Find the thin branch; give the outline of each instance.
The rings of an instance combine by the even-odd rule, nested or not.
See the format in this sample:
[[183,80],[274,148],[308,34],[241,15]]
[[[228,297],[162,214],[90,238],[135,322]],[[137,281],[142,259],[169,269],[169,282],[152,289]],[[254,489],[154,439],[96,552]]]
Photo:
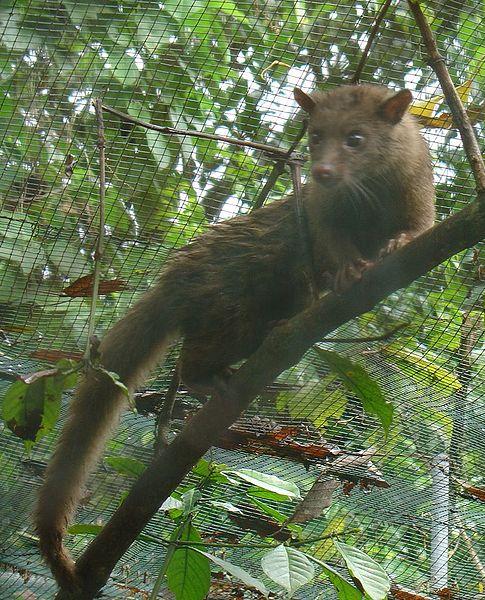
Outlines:
[[475,566],[477,571],[480,575],[483,581],[485,581],[485,567],[480,558],[477,552],[474,547],[472,540],[465,530],[465,527],[460,517],[458,515],[456,519],[460,528],[460,532],[459,534],[462,538],[467,548],[470,557]]
[[473,545],[473,543],[471,539],[465,531],[461,529],[460,534],[464,541],[471,559],[473,562],[483,581],[485,581],[485,567]]
[[156,452],[159,452],[162,448],[167,446],[169,442],[170,425],[171,421],[177,393],[181,382],[180,371],[180,359],[179,357],[173,371],[169,386],[163,400],[162,406],[158,415],[156,423],[156,430],[154,448]]
[[307,220],[303,206],[301,175],[301,162],[295,161],[291,164],[291,172],[293,188],[293,193],[295,200],[296,219],[299,237],[303,247],[304,262],[303,271],[308,281],[309,289],[314,300],[318,300],[318,293],[314,261]]
[[422,12],[419,2],[415,0],[408,0],[409,5],[420,31],[429,56],[429,63],[438,79],[453,117],[453,120],[460,132],[465,152],[471,167],[477,186],[477,193],[485,192],[485,165],[481,155],[481,151],[472,125],[447,69],[445,60],[440,53],[431,28]]
[[262,189],[252,206],[251,211],[257,210],[262,207],[268,196],[270,192],[273,188],[276,182],[280,175],[284,172],[285,168],[285,162],[278,160],[275,164]]
[[334,338],[325,338],[319,341],[322,343],[365,343],[370,342],[381,341],[386,340],[394,336],[396,333],[409,325],[409,323],[402,323],[397,326],[391,330],[375,336],[362,337]]
[[[226,143],[237,146],[250,148],[261,151],[286,162],[290,163],[294,160],[293,156],[288,155],[288,150],[281,149],[277,147],[261,143],[242,140],[225,136],[192,130],[184,130],[176,128],[156,125],[150,123],[132,116],[106,105],[102,105],[103,110],[115,115],[124,121],[132,123],[139,126],[165,134],[170,135],[196,137],[202,139],[207,139]],[[300,161],[300,156],[296,158]]]
[[376,18],[369,35],[367,42],[356,70],[354,75],[351,80],[351,83],[356,84],[360,82],[360,78],[367,59],[372,45],[375,37],[380,27],[380,25],[385,16],[390,5],[393,0],[387,0],[382,6]]
[[101,263],[104,252],[105,207],[106,174],[105,163],[105,148],[106,146],[104,128],[103,112],[101,100],[97,99],[94,104],[97,119],[98,133],[97,145],[99,153],[99,216],[98,235],[94,255],[94,266],[92,296],[88,325],[88,330],[87,343],[84,355],[84,360],[89,360],[91,352],[91,347],[95,326],[96,309],[98,297],[101,269]]
[[[307,121],[304,120],[300,131],[286,153],[287,155],[287,161],[278,160],[275,164],[272,171],[269,176],[260,193],[253,204],[251,211],[261,208],[280,175],[284,172],[286,162],[291,158],[301,140],[302,140],[306,132],[307,126]],[[300,156],[301,160],[304,159],[303,155]]]
[[[176,545],[177,547],[204,546],[218,548],[236,548],[259,549],[272,549],[281,544],[281,542],[267,543],[216,542],[202,541],[186,541],[178,540],[174,542],[173,541],[160,538],[146,534],[140,534],[139,540],[153,543],[164,546],[172,544]],[[300,547],[343,536],[347,536],[353,533],[359,533],[360,529],[353,528],[309,538],[308,539],[291,541],[291,547]],[[274,534],[268,534],[269,537]]]
[[164,558],[163,563],[157,577],[155,584],[149,597],[149,600],[156,600],[159,596],[159,592],[174,553],[177,548],[176,542],[181,535],[183,531],[189,523],[191,519],[191,515],[189,512],[178,526],[173,535],[173,539],[169,543],[166,554]]

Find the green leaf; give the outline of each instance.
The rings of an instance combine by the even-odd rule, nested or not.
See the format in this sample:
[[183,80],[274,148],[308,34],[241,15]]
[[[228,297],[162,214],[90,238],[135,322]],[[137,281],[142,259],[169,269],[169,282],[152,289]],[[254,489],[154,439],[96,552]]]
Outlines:
[[261,510],[265,514],[269,516],[280,524],[281,524],[288,520],[288,516],[266,504],[260,501],[255,498],[251,498],[251,502]]
[[373,600],[384,600],[389,592],[391,584],[390,580],[383,568],[379,564],[366,554],[357,548],[341,542],[333,541],[336,547],[344,559],[350,572],[355,578],[359,580],[367,595]]
[[159,510],[165,511],[172,510],[180,510],[183,508],[183,504],[179,499],[175,498],[171,496],[165,500],[161,506]]
[[19,380],[10,385],[5,395],[2,406],[2,416],[8,428],[16,435],[24,440],[34,441],[40,429],[42,417],[45,381],[40,381],[35,384],[28,385],[23,381]]
[[208,461],[205,459],[200,459],[194,467],[193,466],[192,473],[208,482],[217,483],[227,483],[227,477],[222,474],[227,467],[224,463],[216,463],[212,461]]
[[[74,384],[78,376],[71,373],[64,375],[60,369],[49,369],[32,375],[24,380],[15,381],[7,390],[2,405],[2,416],[8,427],[14,434],[26,441],[38,441],[52,430],[59,416],[63,391]],[[70,367],[71,363],[67,361]]]
[[100,366],[95,366],[95,370],[100,372],[107,376],[112,382],[116,387],[118,387],[127,398],[130,399],[130,394],[128,389],[124,383],[120,379],[118,374],[114,372],[107,370]]
[[320,561],[316,561],[321,567],[326,576],[329,578],[337,591],[339,600],[362,600],[363,595],[361,591],[351,584],[336,571],[331,567]]
[[68,533],[75,535],[85,534],[92,535],[98,535],[101,531],[103,529],[103,525],[89,524],[72,524],[68,529]]
[[214,507],[223,509],[229,512],[242,514],[242,511],[236,506],[230,502],[218,501],[210,501],[209,503]]
[[283,495],[277,493],[262,489],[259,487],[251,487],[246,491],[247,496],[255,498],[260,498],[270,500],[277,502],[287,502],[287,497]]
[[195,508],[201,497],[201,492],[195,488],[191,488],[182,495],[181,499],[183,507],[183,514],[188,515],[193,512]]
[[435,362],[426,357],[420,351],[403,348],[394,343],[386,346],[382,350],[404,373],[419,383],[434,387],[440,392],[447,390],[451,393],[461,388],[461,384],[455,375]]
[[144,471],[146,467],[143,463],[133,458],[121,456],[109,456],[105,458],[105,462],[118,473],[125,476],[130,477],[136,478],[140,476]]
[[99,13],[103,11],[103,6],[98,3],[94,3],[90,0],[63,0],[63,4],[69,14],[71,21],[75,24],[86,27],[86,22],[97,19]]
[[314,578],[315,572],[314,566],[306,556],[301,552],[293,548],[281,545],[263,556],[261,563],[264,571],[268,577],[287,591],[291,598],[296,591],[304,585],[308,583]]
[[129,13],[119,13],[114,15],[110,15],[110,21],[107,30],[107,34],[111,40],[121,48],[132,48],[137,45],[136,39],[137,25],[137,19],[133,12]]
[[[167,569],[167,578],[168,586],[175,595],[176,600],[203,600],[206,596],[210,587],[210,571],[209,560],[198,551],[187,546],[178,549],[174,552]],[[183,529],[179,538],[180,541],[195,542],[202,542],[201,538],[195,527],[189,521]]]
[[378,417],[387,435],[391,424],[394,410],[392,405],[385,398],[378,383],[370,377],[363,367],[344,356],[334,352],[315,347],[317,353],[340,378],[346,387],[360,399],[365,412]]
[[233,475],[241,479],[259,487],[289,498],[301,499],[300,490],[294,483],[282,479],[276,476],[263,473],[249,469],[236,470],[224,471],[223,474],[228,475]]
[[44,246],[47,252],[48,260],[59,269],[60,273],[67,275],[72,279],[76,279],[89,273],[91,268],[87,261],[85,256],[81,252],[81,246],[70,240],[59,238],[52,243],[46,244]]
[[134,58],[129,56],[123,52],[113,50],[110,54],[108,60],[109,69],[110,69],[116,79],[125,86],[135,85],[140,77],[141,73],[137,66]]
[[20,7],[12,5],[5,7],[0,7],[0,43],[4,45],[10,50],[14,52],[24,52],[30,48],[34,48],[41,45],[42,39],[36,35],[30,30],[23,27],[22,18]]
[[151,112],[147,106],[141,102],[135,100],[131,100],[129,105],[126,110],[128,114],[134,117],[145,121],[150,122],[151,118]]
[[318,429],[323,429],[330,418],[339,419],[344,412],[348,401],[347,397],[343,391],[335,388],[333,385],[336,378],[334,375],[323,377],[319,382],[310,382],[299,389],[295,391],[286,391],[279,394],[277,399],[278,407],[286,406],[291,416],[296,419],[307,419],[313,423]]
[[145,46],[149,52],[153,53],[163,49],[161,48],[169,43],[170,39],[178,36],[179,30],[179,24],[172,18],[170,14],[162,10],[150,11],[146,7],[136,12],[138,24],[137,40]]
[[160,169],[167,169],[171,163],[171,159],[168,141],[165,134],[152,130],[146,129],[146,137],[148,145]]
[[25,215],[22,219],[20,213],[18,218],[13,218],[11,213],[2,210],[0,213],[0,258],[4,259],[19,265],[23,272],[27,275],[31,273],[35,267],[45,265],[47,260],[45,253],[40,243],[35,240],[33,225]]
[[77,385],[80,370],[82,366],[81,362],[71,359],[62,359],[56,362],[56,367],[59,373],[59,376],[63,378],[63,382],[62,383],[65,390],[73,388]]
[[243,569],[231,563],[211,554],[198,550],[197,551],[206,557],[224,570],[242,581],[246,586],[257,589],[261,593],[266,596],[269,593],[264,584],[260,580],[255,578]]

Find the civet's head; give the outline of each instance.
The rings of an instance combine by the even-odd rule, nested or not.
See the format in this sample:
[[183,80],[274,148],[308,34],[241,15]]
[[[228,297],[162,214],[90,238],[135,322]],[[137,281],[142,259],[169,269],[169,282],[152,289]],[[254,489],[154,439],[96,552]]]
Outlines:
[[318,92],[308,95],[299,88],[295,88],[294,96],[299,105],[308,114],[308,132],[309,146],[312,162],[312,176],[317,183],[326,188],[348,184],[377,175],[392,161],[399,160],[399,153],[403,147],[419,137],[419,131],[407,109],[412,99],[410,90],[403,90],[396,93],[386,87],[370,85],[349,86],[339,87],[328,92]]

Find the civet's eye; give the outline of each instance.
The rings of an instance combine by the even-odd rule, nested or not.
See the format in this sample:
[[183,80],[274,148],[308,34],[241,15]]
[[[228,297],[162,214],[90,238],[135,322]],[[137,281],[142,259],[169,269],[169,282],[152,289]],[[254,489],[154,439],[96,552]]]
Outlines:
[[355,148],[359,146],[363,143],[365,139],[364,135],[357,131],[352,131],[347,137],[345,141],[345,145],[351,148]]
[[310,132],[309,141],[311,145],[314,145],[320,143],[322,136],[320,132],[316,131],[315,131],[311,133]]

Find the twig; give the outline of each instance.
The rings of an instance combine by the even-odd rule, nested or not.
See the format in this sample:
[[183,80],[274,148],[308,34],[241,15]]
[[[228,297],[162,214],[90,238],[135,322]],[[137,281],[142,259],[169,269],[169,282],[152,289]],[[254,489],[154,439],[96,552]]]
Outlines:
[[171,420],[177,392],[179,388],[181,380],[180,373],[180,358],[177,362],[173,371],[169,386],[165,395],[161,409],[157,418],[155,441],[154,446],[155,452],[159,452],[163,448],[167,446],[169,442],[169,433]]
[[299,238],[303,247],[304,267],[308,281],[309,287],[313,300],[318,300],[318,295],[315,268],[311,243],[307,219],[303,206],[301,178],[301,163],[296,161],[291,164],[291,172],[295,204],[296,218]]
[[[230,542],[191,541],[193,540],[184,541],[180,540],[174,541],[156,537],[149,534],[141,534],[138,539],[141,541],[145,541],[164,546],[172,544],[176,545],[177,547],[204,546],[218,548],[236,548],[259,549],[273,549],[282,542],[268,543],[252,543]],[[291,541],[291,547],[300,547],[343,536],[347,536],[354,533],[359,533],[360,529],[354,528],[331,533],[302,540]],[[274,534],[268,534],[269,537]]]
[[453,403],[455,414],[450,442],[451,468],[451,473],[453,478],[463,477],[463,451],[465,439],[465,421],[462,409],[467,403],[470,383],[472,379],[472,362],[470,357],[474,348],[477,338],[476,328],[477,324],[474,320],[469,310],[462,315],[460,327],[460,342],[455,354],[457,365],[455,369],[456,375],[461,387],[453,393]]
[[[278,160],[275,164],[272,171],[269,176],[259,195],[253,204],[252,211],[262,207],[268,195],[274,186],[279,176],[284,172],[286,161]],[[307,126],[307,122],[305,119],[300,130],[300,131],[286,153],[288,161],[291,158],[298,145],[306,133]],[[303,160],[303,154],[300,159]]]
[[178,526],[173,535],[173,539],[169,543],[165,557],[159,572],[154,586],[149,597],[149,600],[156,600],[159,596],[160,589],[173,556],[177,548],[177,542],[185,528],[189,524],[191,517],[189,513]]
[[[117,116],[123,120],[143,127],[152,130],[169,135],[187,136],[218,141],[238,146],[259,150],[286,162],[290,163],[294,160],[294,156],[288,155],[288,150],[281,149],[277,147],[261,143],[242,140],[225,136],[192,130],[184,130],[176,128],[164,126],[158,126],[132,116],[106,105],[102,105],[102,109]],[[300,161],[300,156],[296,158]]]
[[366,62],[367,58],[375,37],[379,29],[381,23],[385,16],[390,5],[393,0],[387,0],[382,6],[375,20],[369,35],[367,42],[356,70],[351,80],[351,83],[356,84],[360,82],[360,78],[361,74]]
[[[456,125],[460,132],[464,149],[471,167],[477,186],[478,195],[485,194],[485,166],[477,139],[472,125],[447,69],[445,60],[440,53],[431,28],[426,19],[417,0],[408,0],[409,5],[420,31],[429,56],[429,63],[437,76]],[[481,201],[485,201],[485,195]]]
[[285,162],[278,160],[275,164],[259,195],[253,204],[251,211],[257,210],[262,207],[267,197],[274,186],[276,182],[280,175],[284,172],[285,168]]
[[373,336],[364,337],[332,338],[325,338],[319,341],[321,343],[364,343],[378,341],[382,341],[390,338],[396,334],[399,331],[409,325],[409,323],[402,323],[397,326],[391,330],[379,335]]
[[92,296],[88,325],[88,332],[87,341],[84,358],[87,362],[90,358],[92,338],[94,333],[95,325],[96,309],[98,296],[101,268],[101,263],[104,252],[105,201],[106,178],[105,161],[105,148],[106,144],[105,139],[103,113],[101,100],[97,99],[94,104],[97,119],[98,131],[98,139],[97,144],[99,152],[99,220],[98,236],[94,253],[94,266]]
[[475,566],[483,581],[485,581],[485,566],[482,562],[480,558],[473,545],[473,543],[470,537],[465,530],[465,527],[460,517],[457,515],[456,520],[460,528],[460,532],[459,534],[463,539],[466,546],[471,559]]
[[485,581],[485,567],[481,561],[479,556],[474,547],[472,541],[468,535],[464,530],[460,530],[460,534],[464,541],[470,556],[473,562],[483,581]]

